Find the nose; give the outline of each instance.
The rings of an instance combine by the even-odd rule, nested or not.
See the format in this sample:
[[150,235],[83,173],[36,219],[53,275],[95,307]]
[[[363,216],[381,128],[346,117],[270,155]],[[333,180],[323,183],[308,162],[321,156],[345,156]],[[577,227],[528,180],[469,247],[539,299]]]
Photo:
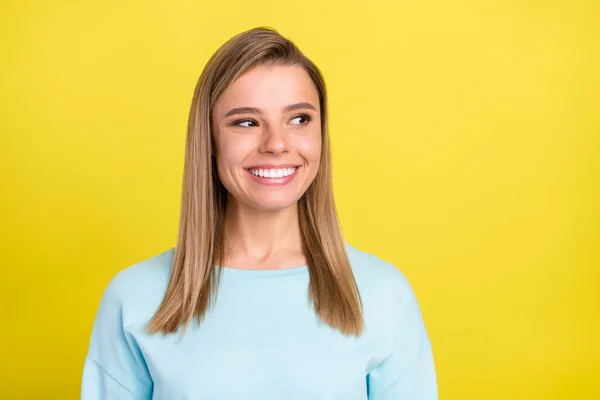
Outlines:
[[263,130],[263,134],[261,146],[261,152],[269,154],[278,154],[283,153],[288,151],[288,141],[287,134],[284,128],[280,127],[271,127],[267,127]]

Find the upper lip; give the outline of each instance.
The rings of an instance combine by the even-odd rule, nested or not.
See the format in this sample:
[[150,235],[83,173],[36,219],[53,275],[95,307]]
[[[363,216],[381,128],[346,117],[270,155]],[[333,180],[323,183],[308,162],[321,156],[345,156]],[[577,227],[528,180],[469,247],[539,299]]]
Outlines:
[[245,168],[248,169],[275,169],[296,168],[301,166],[297,164],[282,164],[278,165],[272,164],[262,164],[260,165],[256,165],[249,167]]

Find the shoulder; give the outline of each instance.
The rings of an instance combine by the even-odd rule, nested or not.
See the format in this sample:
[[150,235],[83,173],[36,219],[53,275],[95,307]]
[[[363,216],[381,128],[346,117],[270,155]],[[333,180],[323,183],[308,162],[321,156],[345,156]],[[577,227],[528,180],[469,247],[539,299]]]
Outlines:
[[412,286],[406,276],[397,266],[374,255],[358,249],[346,243],[346,249],[353,273],[362,299],[366,308],[381,308],[392,307],[388,311],[392,313],[398,313],[398,307],[402,308],[407,307],[418,308],[418,301]]
[[405,275],[399,268],[387,261],[374,255],[358,249],[346,242],[346,249],[353,273],[359,286],[376,286],[380,289],[388,288],[391,290],[404,292],[411,290],[410,285]]
[[174,247],[166,250],[124,268],[115,275],[106,286],[102,299],[102,303],[118,307],[124,313],[145,318],[150,318],[161,303],[168,284],[174,256]]
[[375,332],[388,332],[390,328],[390,321],[394,321],[392,332],[400,332],[400,340],[404,340],[412,334],[425,339],[423,343],[428,343],[428,339],[420,309],[419,303],[412,287],[404,273],[394,265],[376,256],[360,250],[346,244],[346,248],[354,276],[360,292],[364,308],[366,324]]

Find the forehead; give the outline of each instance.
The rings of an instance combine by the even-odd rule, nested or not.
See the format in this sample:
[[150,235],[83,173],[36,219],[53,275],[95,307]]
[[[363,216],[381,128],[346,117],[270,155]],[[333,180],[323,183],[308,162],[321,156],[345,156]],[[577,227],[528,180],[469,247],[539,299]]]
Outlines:
[[307,102],[313,104],[318,111],[319,105],[318,93],[314,83],[304,68],[299,66],[266,66],[262,65],[251,69],[236,79],[215,104],[215,112],[222,115],[234,107],[255,107],[279,112],[284,106],[300,102]]

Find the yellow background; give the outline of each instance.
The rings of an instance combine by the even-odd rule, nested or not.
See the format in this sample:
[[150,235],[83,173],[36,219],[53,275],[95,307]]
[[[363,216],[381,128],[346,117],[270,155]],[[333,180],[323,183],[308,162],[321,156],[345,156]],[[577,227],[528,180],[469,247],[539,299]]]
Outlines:
[[600,323],[600,116],[599,3],[590,1],[329,1],[325,0],[283,1],[5,1],[0,2],[0,93],[2,249],[1,274],[0,399],[78,399],[81,371],[93,320],[103,288],[117,271],[175,245],[186,123],[193,87],[207,59],[227,38],[252,27],[269,24],[291,39],[323,69],[329,89],[336,197],[347,241],[390,261],[404,271],[417,293],[434,347],[441,399],[599,399]]

